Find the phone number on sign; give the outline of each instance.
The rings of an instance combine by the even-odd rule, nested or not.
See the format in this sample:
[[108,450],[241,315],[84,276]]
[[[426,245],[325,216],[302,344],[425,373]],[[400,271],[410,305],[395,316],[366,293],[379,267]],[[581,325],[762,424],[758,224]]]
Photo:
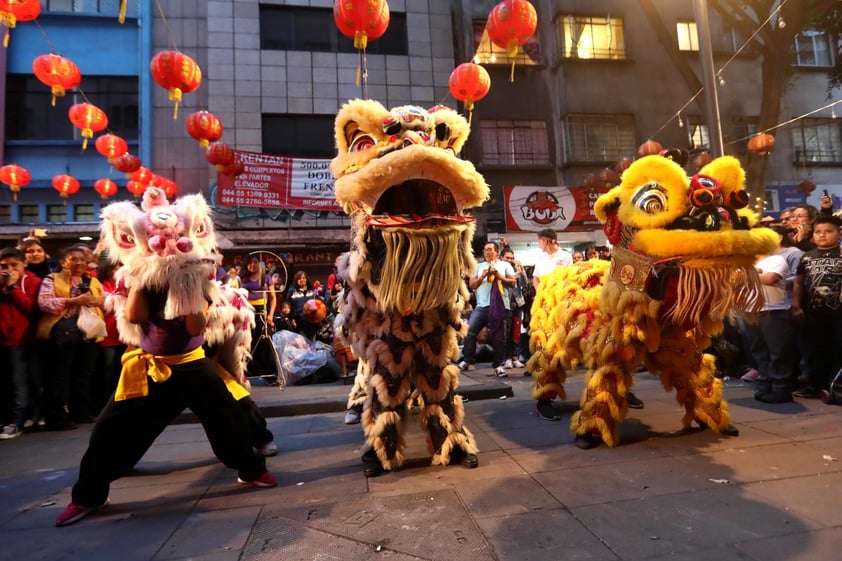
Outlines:
[[281,204],[280,193],[264,192],[257,194],[247,193],[221,193],[219,199],[220,203],[224,205],[239,206],[254,206],[277,205]]

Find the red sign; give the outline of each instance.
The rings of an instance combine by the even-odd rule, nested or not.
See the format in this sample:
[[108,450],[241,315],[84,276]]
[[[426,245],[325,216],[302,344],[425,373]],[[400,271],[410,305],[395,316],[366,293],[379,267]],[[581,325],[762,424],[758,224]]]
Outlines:
[[245,172],[235,178],[218,173],[217,204],[221,206],[238,206],[311,210],[341,211],[341,207],[337,204],[334,193],[334,181],[329,166],[331,160],[298,158],[235,150],[235,157],[243,163]]
[[532,232],[547,228],[551,228],[557,231],[591,231],[601,229],[601,224],[593,214],[593,204],[607,189],[579,187],[506,186],[504,190],[505,194],[505,207],[507,228],[507,232],[527,231]]

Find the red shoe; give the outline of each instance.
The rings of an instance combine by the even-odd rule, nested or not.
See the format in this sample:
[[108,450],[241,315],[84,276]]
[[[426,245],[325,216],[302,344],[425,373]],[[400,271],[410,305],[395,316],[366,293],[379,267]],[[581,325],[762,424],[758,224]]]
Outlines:
[[58,527],[66,526],[79,521],[86,517],[93,512],[103,507],[107,502],[102,505],[95,507],[84,507],[72,502],[58,515],[54,524]]
[[255,487],[264,488],[269,488],[277,486],[277,480],[272,474],[266,471],[255,479],[251,481],[246,481],[238,477],[237,481],[239,484],[250,485]]

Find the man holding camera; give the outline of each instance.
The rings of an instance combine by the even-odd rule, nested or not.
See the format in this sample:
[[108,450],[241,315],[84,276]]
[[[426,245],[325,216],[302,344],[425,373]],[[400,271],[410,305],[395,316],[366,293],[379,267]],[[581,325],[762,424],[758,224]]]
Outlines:
[[11,402],[5,398],[0,409],[0,419],[3,425],[0,440],[13,439],[22,433],[29,403],[27,356],[33,332],[32,315],[37,308],[37,297],[41,280],[31,272],[26,271],[24,255],[15,247],[0,249],[0,364],[4,364],[1,395],[11,396]]

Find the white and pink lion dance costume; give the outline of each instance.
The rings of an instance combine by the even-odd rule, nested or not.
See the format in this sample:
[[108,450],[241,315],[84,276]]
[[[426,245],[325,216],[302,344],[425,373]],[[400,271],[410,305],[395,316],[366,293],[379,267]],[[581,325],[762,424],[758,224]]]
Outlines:
[[476,220],[464,210],[482,204],[488,197],[488,186],[472,164],[456,157],[469,135],[468,122],[454,111],[441,106],[427,110],[409,105],[389,110],[372,100],[352,100],[342,107],[336,117],[335,132],[338,154],[331,164],[337,201],[352,219],[351,247],[349,255],[341,260],[339,273],[345,280],[344,302],[337,324],[348,336],[360,364],[350,404],[364,402],[362,422],[369,450],[363,455],[367,477],[400,467],[404,460],[404,422],[413,385],[423,409],[421,420],[428,435],[428,446],[434,466],[460,462],[468,468],[478,465],[475,437],[465,428],[462,398],[455,394],[460,370],[452,362],[458,353],[457,334],[465,334],[461,313],[469,296],[463,277],[476,270],[471,246]]

